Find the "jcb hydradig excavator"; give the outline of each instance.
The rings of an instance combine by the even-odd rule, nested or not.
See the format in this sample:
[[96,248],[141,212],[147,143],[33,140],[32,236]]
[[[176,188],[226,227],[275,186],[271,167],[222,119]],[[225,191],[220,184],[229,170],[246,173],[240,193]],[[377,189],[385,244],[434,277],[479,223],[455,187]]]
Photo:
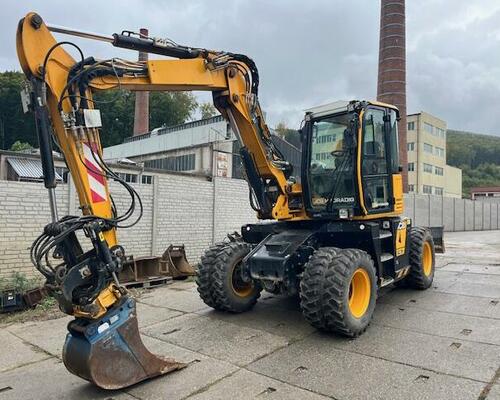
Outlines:
[[[431,285],[434,273],[434,247],[432,237],[426,229],[411,226],[411,221],[403,216],[402,182],[398,157],[397,128],[398,110],[393,106],[376,102],[354,101],[314,108],[306,112],[301,131],[303,157],[300,177],[273,144],[258,101],[259,76],[255,63],[245,55],[178,45],[171,40],[146,37],[127,31],[109,36],[79,31],[46,24],[38,14],[30,13],[20,21],[17,33],[17,53],[28,82],[24,102],[35,114],[45,182],[49,192],[52,220],[33,244],[31,251],[33,263],[46,278],[46,284],[64,312],[75,317],[69,325],[62,358],[69,371],[103,388],[116,389],[181,368],[184,364],[155,356],[147,351],[139,337],[134,301],[116,279],[126,253],[115,237],[117,228],[131,226],[135,208],[142,205],[135,189],[112,171],[103,160],[99,136],[101,125],[98,104],[92,97],[93,91],[117,88],[152,91],[203,90],[212,92],[214,105],[228,121],[241,144],[240,155],[250,190],[250,201],[259,219],[272,221],[243,226],[241,234],[210,248],[201,259],[196,278],[199,293],[205,303],[219,311],[245,312],[255,304],[262,290],[289,295],[299,294],[303,315],[316,328],[352,337],[358,336],[367,328],[374,310],[378,289],[393,282],[423,289]],[[50,31],[108,42],[114,46],[176,58],[140,62],[111,58],[103,60],[88,57],[72,42],[55,40]],[[73,178],[79,197],[82,216],[58,216],[54,189],[56,185],[52,156],[52,140],[60,147]],[[114,179],[126,188],[132,199],[129,209],[119,216],[108,190],[107,179]],[[90,250],[84,251],[76,234],[81,230],[91,243]],[[62,47],[76,48],[79,59],[75,61]]]

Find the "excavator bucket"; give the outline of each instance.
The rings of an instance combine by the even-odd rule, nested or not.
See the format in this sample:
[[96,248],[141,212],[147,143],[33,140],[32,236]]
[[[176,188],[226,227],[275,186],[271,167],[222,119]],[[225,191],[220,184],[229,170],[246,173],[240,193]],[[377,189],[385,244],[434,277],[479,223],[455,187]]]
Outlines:
[[186,365],[175,360],[154,355],[146,349],[140,337],[135,309],[135,300],[127,296],[123,296],[119,303],[98,320],[89,320],[78,318],[69,323],[67,335],[63,350],[63,360],[66,367],[70,372],[104,389],[118,389],[130,386],[144,380],[165,374],[185,367]]
[[167,263],[167,266],[169,275],[173,277],[173,279],[184,279],[190,276],[196,275],[196,271],[189,263],[186,256],[185,249],[185,245],[178,246],[170,245],[163,254],[162,257]]

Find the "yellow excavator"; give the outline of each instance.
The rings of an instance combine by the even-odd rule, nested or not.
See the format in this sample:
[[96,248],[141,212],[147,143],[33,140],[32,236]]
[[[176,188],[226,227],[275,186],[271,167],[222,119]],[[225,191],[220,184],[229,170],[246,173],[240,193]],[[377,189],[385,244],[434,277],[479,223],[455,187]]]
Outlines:
[[[304,317],[318,329],[355,338],[365,331],[372,317],[379,288],[394,283],[425,289],[431,285],[434,274],[434,244],[428,229],[411,226],[411,221],[403,216],[403,192],[398,155],[397,130],[398,110],[392,105],[365,101],[340,102],[307,110],[301,130],[302,154],[301,171],[295,171],[273,143],[258,100],[259,76],[255,63],[245,55],[179,45],[170,39],[147,37],[127,31],[109,36],[47,24],[37,13],[29,13],[19,23],[17,33],[17,53],[28,82],[22,95],[23,105],[35,114],[45,184],[49,194],[52,219],[31,247],[32,262],[46,278],[46,285],[64,312],[72,316],[63,352],[63,361],[69,371],[103,388],[117,389],[182,368],[183,364],[153,355],[144,346],[139,335],[134,300],[116,278],[125,260],[125,250],[117,240],[116,229],[134,226],[142,212],[141,200],[133,186],[121,179],[103,160],[100,141],[101,117],[92,92],[117,88],[139,91],[212,91],[214,106],[229,122],[241,145],[241,161],[250,190],[250,202],[260,220],[272,220],[243,226],[240,234],[207,250],[198,267],[196,280],[201,299],[215,309],[228,312],[242,312],[251,309],[262,291],[299,296]],[[171,58],[138,62],[114,58],[100,60],[85,56],[80,48],[71,41],[56,41],[51,31],[107,42],[116,47],[151,53]],[[81,212],[79,216],[58,216],[55,192],[56,183],[52,155],[54,143],[64,156],[77,190]],[[108,186],[109,178],[125,186],[131,198],[130,207],[120,215],[112,200]],[[70,47],[76,49],[77,61],[65,51]]]

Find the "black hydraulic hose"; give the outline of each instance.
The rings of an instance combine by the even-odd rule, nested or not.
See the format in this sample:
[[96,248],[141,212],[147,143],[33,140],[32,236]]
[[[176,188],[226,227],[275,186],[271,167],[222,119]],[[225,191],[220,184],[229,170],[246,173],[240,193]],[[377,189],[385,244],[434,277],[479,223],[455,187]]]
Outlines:
[[37,78],[32,78],[31,81],[33,92],[32,104],[33,106],[35,117],[35,124],[39,143],[39,147],[43,173],[44,184],[47,189],[52,189],[56,187],[56,181],[52,149],[51,132],[51,126],[48,113],[48,109],[44,103],[43,82]]

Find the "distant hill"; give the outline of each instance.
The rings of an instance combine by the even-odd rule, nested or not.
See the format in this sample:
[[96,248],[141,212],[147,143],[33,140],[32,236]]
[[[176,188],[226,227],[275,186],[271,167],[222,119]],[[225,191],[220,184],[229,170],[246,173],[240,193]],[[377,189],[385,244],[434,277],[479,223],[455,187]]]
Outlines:
[[500,186],[500,137],[455,130],[447,130],[447,164],[463,169],[463,193],[464,197],[470,197],[470,188],[476,186]]

